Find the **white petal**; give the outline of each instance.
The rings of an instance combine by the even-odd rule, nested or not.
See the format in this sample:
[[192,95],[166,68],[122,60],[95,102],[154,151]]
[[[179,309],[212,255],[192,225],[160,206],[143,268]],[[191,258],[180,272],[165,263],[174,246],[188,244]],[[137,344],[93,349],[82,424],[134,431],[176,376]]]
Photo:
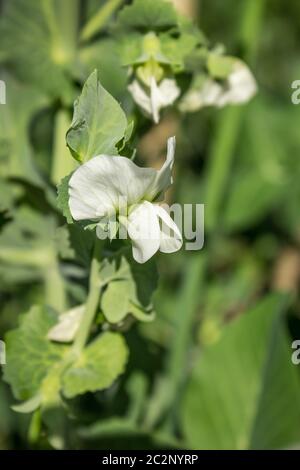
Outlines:
[[130,92],[134,100],[148,115],[152,115],[152,108],[150,96],[151,95],[147,94],[145,90],[137,80],[135,80],[127,87]]
[[158,123],[160,118],[159,114],[161,109],[170,105],[173,104],[180,94],[180,90],[177,85],[175,79],[164,79],[158,86],[154,77],[152,77],[150,81],[150,86],[149,90],[141,85],[136,79],[128,87],[128,88],[134,100],[148,116],[152,116],[155,123]]
[[59,316],[59,321],[54,327],[50,329],[47,336],[49,340],[60,342],[69,342],[73,341],[76,334],[79,328],[81,320],[84,314],[85,309],[85,305],[80,305],[64,313]]
[[172,253],[177,251],[181,249],[183,242],[181,233],[177,226],[170,216],[167,211],[160,206],[155,205],[155,210],[160,220],[160,226],[161,230],[160,237],[160,251],[164,253]]
[[248,67],[241,61],[237,60],[234,65],[234,70],[230,75],[228,79],[228,85],[229,89],[223,93],[218,101],[217,105],[220,107],[224,106],[228,104],[240,104],[248,102],[257,92],[257,85],[254,77],[252,73]]
[[130,160],[124,157],[114,157],[102,155],[93,158],[78,168],[71,177],[69,184],[69,205],[72,216],[75,220],[98,219],[107,215],[113,215],[117,211],[139,202],[152,185],[157,173],[154,169],[141,168],[136,165]]
[[172,172],[174,161],[176,146],[176,137],[172,137],[168,139],[168,145],[166,161],[160,170],[156,172],[156,176],[151,186],[150,190],[147,194],[147,198],[151,200],[158,199],[173,183]]
[[182,100],[180,104],[180,110],[183,112],[194,112],[204,107],[214,105],[216,104],[222,93],[222,86],[218,83],[211,79],[207,79],[202,85],[200,89],[195,88],[188,91]]
[[146,201],[141,204],[137,205],[130,214],[128,218],[128,227],[127,225],[128,234],[132,241],[133,249],[133,258],[139,263],[144,263],[150,259],[158,250],[160,245],[160,228],[157,214],[153,204],[147,201]]
[[160,118],[159,113],[161,109],[170,105],[174,103],[174,102],[178,97],[180,93],[180,89],[178,88],[175,79],[164,79],[158,86],[154,77],[152,77],[151,82],[151,102],[153,119],[155,123],[158,123]]
[[177,98],[179,97],[180,93],[180,89],[177,85],[176,80],[172,79],[165,79],[160,83],[159,88],[162,98],[162,102],[164,106],[168,106],[174,103]]
[[151,80],[150,91],[150,96],[151,108],[153,120],[157,125],[158,121],[159,123],[160,117],[159,113],[162,106],[162,100],[159,88],[158,87],[156,81],[154,77],[153,76]]

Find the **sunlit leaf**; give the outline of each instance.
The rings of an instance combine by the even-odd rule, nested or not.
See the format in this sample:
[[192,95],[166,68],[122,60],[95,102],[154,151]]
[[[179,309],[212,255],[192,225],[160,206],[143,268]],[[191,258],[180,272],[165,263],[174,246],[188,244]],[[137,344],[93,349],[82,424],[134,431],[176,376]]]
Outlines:
[[107,284],[102,296],[101,303],[102,310],[105,316],[110,323],[118,323],[124,319],[129,313],[140,320],[145,321],[153,319],[152,295],[156,288],[157,284],[157,274],[155,262],[151,261],[142,265],[137,263],[132,260],[130,255],[122,255],[105,260],[102,271],[100,275],[102,282]]
[[90,75],[83,88],[82,93],[75,103],[73,120],[70,128],[67,134],[67,143],[72,154],[78,161],[84,162],[95,156],[103,154],[110,155],[118,155],[116,145],[124,136],[127,126],[127,120],[125,115],[119,104],[115,100],[99,83],[97,70]]
[[39,392],[43,382],[53,366],[62,359],[66,351],[65,347],[52,343],[46,339],[49,328],[53,327],[57,320],[57,316],[55,312],[45,307],[33,307],[30,311],[21,318],[20,326],[16,329],[9,332],[6,336],[6,343],[7,363],[4,369],[4,379],[11,385],[15,397],[22,400],[27,400]]
[[286,310],[287,298],[279,295],[273,295],[260,302],[255,308],[231,323],[226,327],[220,339],[212,345],[205,348],[196,363],[185,395],[182,412],[183,427],[188,446],[198,449],[236,449],[285,447],[300,438],[298,422],[300,415],[300,384],[297,370],[291,361],[291,354],[288,335],[281,314]]
[[96,339],[83,351],[79,359],[73,363],[63,376],[62,382],[64,395],[69,398],[91,391],[92,392],[108,388],[124,370],[127,360],[128,353],[126,344],[122,336],[116,333],[107,332]]

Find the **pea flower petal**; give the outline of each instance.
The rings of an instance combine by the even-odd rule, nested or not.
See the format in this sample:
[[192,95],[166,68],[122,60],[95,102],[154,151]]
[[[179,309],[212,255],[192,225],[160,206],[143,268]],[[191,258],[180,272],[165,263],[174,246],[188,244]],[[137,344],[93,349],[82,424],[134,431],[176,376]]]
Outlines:
[[128,218],[128,234],[132,241],[134,259],[139,263],[143,263],[147,261],[158,251],[165,253],[172,253],[178,251],[182,245],[182,236],[177,226],[171,218],[167,211],[159,205],[146,201],[138,205],[130,214]]
[[220,107],[226,106],[228,104],[240,104],[248,102],[257,92],[257,85],[254,77],[252,73],[248,67],[243,62],[238,60],[235,64],[233,71],[228,78],[228,90],[224,91],[219,98],[217,102],[217,106]]
[[181,249],[182,245],[182,236],[180,231],[175,223],[170,216],[167,211],[160,206],[155,204],[155,210],[160,222],[160,243],[159,250],[164,253],[172,253],[177,251]]
[[168,138],[167,151],[167,156],[166,160],[164,164],[160,170],[156,172],[155,178],[151,186],[149,191],[146,196],[146,199],[153,200],[160,200],[164,197],[164,193],[173,183],[172,170],[173,170],[176,145],[176,141],[175,137]]
[[131,213],[128,218],[128,234],[132,242],[133,252],[133,256],[136,261],[140,263],[144,263],[150,259],[159,249],[160,243],[160,228],[158,218],[153,204],[145,200],[143,203],[138,205]]
[[100,155],[93,158],[76,170],[72,176],[69,183],[69,204],[72,216],[77,221],[90,219],[94,220],[114,214],[119,210],[123,199],[126,206],[138,203],[154,182],[157,172],[153,169],[148,168],[144,169],[139,167],[126,157]]
[[70,178],[69,187],[69,205],[72,216],[76,221],[85,220],[94,220],[97,224],[96,233],[99,238],[104,238],[108,226],[110,238],[115,238],[119,225],[125,226],[132,243],[134,260],[142,264],[149,259],[159,250],[165,253],[171,253],[180,249],[182,245],[182,237],[178,228],[169,215],[157,202],[162,199],[165,191],[173,182],[172,175],[176,142],[174,136],[168,140],[168,148],[166,161],[159,171],[149,168],[141,168],[126,157],[101,155],[93,158],[78,168]]
[[167,78],[162,80],[158,85],[154,77],[152,77],[150,81],[150,88],[143,87],[138,80],[134,80],[128,87],[129,90],[134,100],[147,115],[151,116],[156,124],[160,121],[160,110],[173,104],[180,94],[180,90],[177,85],[175,80]]

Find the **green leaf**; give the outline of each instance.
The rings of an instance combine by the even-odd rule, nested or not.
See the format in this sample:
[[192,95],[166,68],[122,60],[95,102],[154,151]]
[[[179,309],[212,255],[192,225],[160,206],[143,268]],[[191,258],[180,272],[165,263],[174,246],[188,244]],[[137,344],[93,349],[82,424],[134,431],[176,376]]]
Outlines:
[[124,34],[117,38],[119,46],[123,66],[142,64],[153,58],[157,63],[173,66],[174,71],[178,71],[183,69],[187,57],[190,56],[197,46],[203,43],[203,38],[199,30],[191,29],[188,28],[182,32],[179,28],[177,31],[156,33],[150,32],[143,34],[135,31]]
[[62,405],[60,394],[62,390],[66,397],[70,398],[88,391],[102,390],[109,387],[113,382],[124,370],[128,355],[127,346],[122,336],[116,333],[107,332],[98,337],[81,352],[80,356],[72,358],[69,347],[49,341],[48,336],[49,332],[57,324],[58,316],[53,310],[40,306],[35,306],[28,313],[22,316],[19,328],[11,331],[6,335],[6,344],[7,364],[4,369],[4,380],[11,385],[15,397],[26,402],[16,406],[14,410],[24,413],[31,412],[41,405],[43,414],[58,408]]
[[124,279],[125,280],[119,280],[110,282],[103,296],[101,303],[101,307],[104,314],[107,320],[111,323],[118,323],[124,319],[130,311],[130,299],[128,295],[130,296],[131,284],[130,280]]
[[103,334],[86,347],[79,358],[65,373],[62,378],[62,386],[64,395],[69,398],[88,392],[93,392],[105,389],[111,386],[118,376],[123,373],[127,361],[128,353],[126,344],[122,336],[116,333],[107,332]]
[[149,57],[145,53],[143,47],[143,41],[144,35],[134,32],[133,33],[124,35],[120,37],[118,43],[120,56],[122,61],[122,66],[127,66],[139,64],[145,62]]
[[300,417],[300,391],[299,372],[297,368],[291,361],[291,341],[290,337],[287,333],[285,325],[280,321],[275,324],[269,347],[268,354],[265,365],[265,370],[263,382],[257,408],[256,417],[253,428],[250,445],[250,449],[261,449],[284,448],[299,443],[300,437],[299,425]]
[[76,259],[82,263],[85,266],[89,267],[92,256],[92,252],[95,238],[95,234],[89,230],[84,230],[80,225],[76,224],[68,225],[68,229],[70,234],[70,238],[71,248],[75,250],[76,255]]
[[52,343],[47,340],[47,334],[50,328],[56,324],[57,320],[57,314],[52,310],[46,307],[38,306],[33,306],[29,312],[21,317],[20,325],[18,328],[7,333],[6,338],[6,345],[7,363],[4,369],[4,380],[11,385],[15,398],[22,400],[28,400],[37,394],[40,390],[44,381],[51,370],[64,356],[67,349],[63,346]]
[[126,255],[123,254],[118,257],[105,260],[100,275],[103,282],[108,284],[103,293],[101,300],[101,308],[107,320],[111,323],[119,323],[129,314],[142,321],[148,321],[153,319],[153,308],[151,301],[153,293],[157,286],[157,272],[155,263],[152,261],[142,265],[133,261],[130,254]]
[[127,120],[125,115],[119,104],[115,100],[101,85],[98,80],[97,71],[94,71],[87,80],[83,88],[82,93],[74,105],[74,114],[72,123],[67,135],[67,144],[73,156],[82,163],[99,154],[118,155],[116,144],[123,138],[127,128]]
[[118,16],[118,23],[123,27],[135,29],[140,29],[148,31],[165,29],[177,26],[178,21],[176,12],[173,5],[171,3],[161,0],[135,0],[132,5],[123,8]]
[[204,449],[230,449],[273,448],[284,447],[299,440],[300,434],[298,423],[300,418],[300,384],[297,370],[291,361],[290,341],[281,314],[287,309],[287,297],[279,295],[271,295],[265,299],[255,308],[234,321],[224,328],[219,341],[205,348],[195,366],[183,400],[182,415],[183,431],[189,448]]
[[68,223],[68,224],[72,224],[73,220],[69,206],[69,182],[73,172],[72,173],[65,177],[64,177],[60,183],[57,188],[57,205],[66,219]]

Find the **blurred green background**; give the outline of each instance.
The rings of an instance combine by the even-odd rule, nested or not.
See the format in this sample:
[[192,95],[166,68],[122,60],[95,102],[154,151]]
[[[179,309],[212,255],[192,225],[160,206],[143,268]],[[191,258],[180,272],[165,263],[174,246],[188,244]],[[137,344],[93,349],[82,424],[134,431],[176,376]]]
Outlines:
[[[188,2],[198,24],[213,44],[223,42],[230,54],[243,58],[253,70],[259,84],[259,94],[246,106],[202,110],[194,114],[182,115],[170,110],[156,129],[143,119],[140,124],[139,161],[145,165],[159,165],[168,135],[176,132],[178,143],[175,184],[169,199],[182,203],[206,203],[206,237],[204,250],[159,257],[160,284],[155,299],[157,316],[153,323],[134,324],[126,333],[131,355],[125,374],[110,390],[76,399],[67,418],[61,413],[52,424],[52,434],[63,427],[65,448],[127,449],[184,448],[209,449],[294,448],[300,445],[300,367],[291,363],[292,340],[300,337],[299,283],[300,279],[300,135],[299,131],[300,107],[291,103],[292,82],[300,78],[300,2],[296,0],[197,0]],[[101,31],[86,42],[78,43],[78,25],[84,25],[107,2],[98,0],[35,0],[1,0],[0,5],[0,78],[7,83],[7,105],[0,105],[0,277],[1,287],[0,338],[17,324],[18,318],[34,303],[45,302],[60,310],[85,298],[86,268],[83,249],[73,258],[63,234],[56,230],[65,223],[55,204],[55,184],[72,169],[72,160],[64,143],[64,136],[70,122],[73,101],[89,73],[98,67],[102,83],[121,103],[128,113],[133,113],[133,104],[126,90],[126,71],[122,69],[110,38],[111,15],[107,15]],[[44,431],[36,438],[31,417],[13,412],[10,407],[15,401],[8,386],[0,380],[0,449],[49,448],[49,437]]]

